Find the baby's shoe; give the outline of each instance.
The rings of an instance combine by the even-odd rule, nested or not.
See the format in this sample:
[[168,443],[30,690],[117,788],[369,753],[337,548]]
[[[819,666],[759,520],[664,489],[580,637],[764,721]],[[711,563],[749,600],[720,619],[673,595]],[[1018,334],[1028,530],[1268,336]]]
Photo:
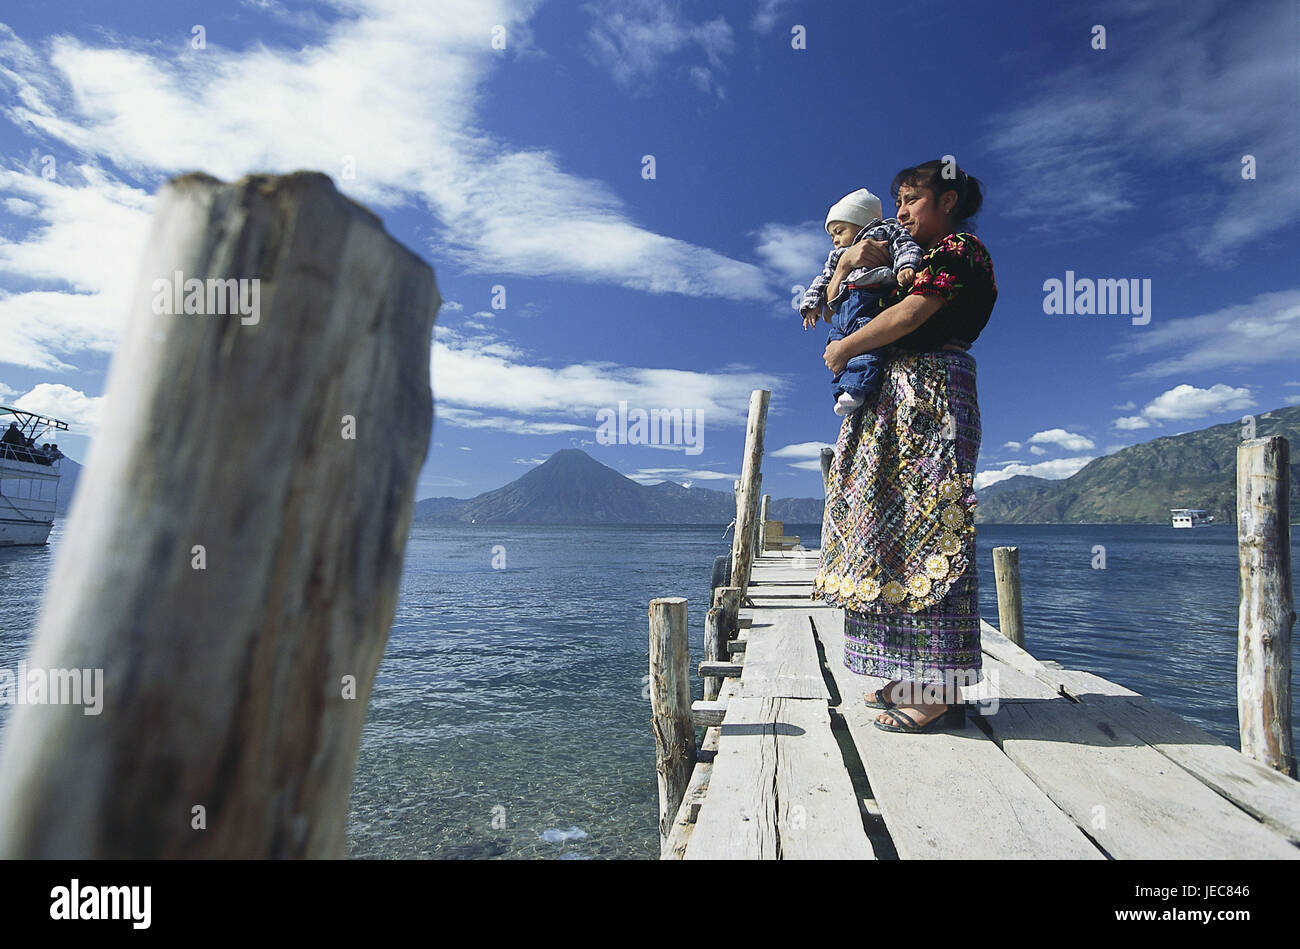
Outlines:
[[865,400],[861,397],[856,397],[847,392],[843,392],[839,397],[834,407],[835,413],[840,416],[846,416],[861,406]]

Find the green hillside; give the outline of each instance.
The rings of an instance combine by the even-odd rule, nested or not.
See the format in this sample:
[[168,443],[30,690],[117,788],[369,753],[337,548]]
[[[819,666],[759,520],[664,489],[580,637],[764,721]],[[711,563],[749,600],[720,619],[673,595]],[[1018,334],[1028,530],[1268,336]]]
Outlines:
[[[1215,523],[1236,523],[1236,453],[1243,436],[1243,424],[1234,422],[1180,435],[1161,437],[1094,460],[1068,479],[979,495],[977,523],[1169,523],[1169,509],[1180,507],[1204,509],[1214,515]],[[1300,490],[1295,471],[1295,447],[1300,444],[1300,405],[1256,415],[1255,436],[1285,435],[1292,447],[1290,503],[1293,518],[1300,512]]]

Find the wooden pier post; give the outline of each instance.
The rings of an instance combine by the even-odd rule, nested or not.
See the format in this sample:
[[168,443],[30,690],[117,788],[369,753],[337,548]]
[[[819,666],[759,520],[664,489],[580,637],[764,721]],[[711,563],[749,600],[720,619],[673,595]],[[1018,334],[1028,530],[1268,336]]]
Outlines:
[[820,462],[823,481],[824,491],[828,491],[830,475],[830,469],[833,462],[834,453],[833,449],[823,447],[820,452]]
[[767,390],[754,390],[751,394],[746,434],[746,445],[737,504],[737,524],[733,547],[731,585],[741,589],[742,597],[748,586],[753,559],[753,529],[757,514],[766,418],[771,393]]
[[[721,587],[714,590],[713,605],[706,619],[705,642],[704,652],[706,661],[729,661],[730,657],[726,647],[729,640],[735,636],[738,630],[738,617],[740,602],[740,590],[736,587]],[[720,677],[706,676],[704,680],[704,700],[714,701],[720,692],[722,681]]]
[[687,601],[683,598],[658,598],[649,603],[649,664],[652,723],[656,739],[656,766],[659,802],[659,830],[662,849],[666,843],[697,759],[694,725],[691,710]]
[[760,557],[766,546],[767,528],[769,507],[771,499],[771,495],[765,494],[762,497],[761,507],[757,533],[758,537],[756,547],[756,557]]
[[1291,676],[1291,637],[1295,614],[1292,585],[1289,519],[1289,442],[1280,435],[1243,441],[1237,453],[1237,506],[1240,582],[1239,634],[1237,671],[1239,724],[1242,752],[1295,779],[1297,772],[1293,748],[1290,686]]
[[430,337],[439,300],[431,267],[393,240],[375,215],[342,195],[323,174],[303,172],[283,176],[251,175],[231,185],[199,173],[178,177],[162,187],[123,339],[112,361],[102,416],[43,603],[29,661],[31,668],[100,670],[100,713],[72,704],[19,706],[12,719],[0,775],[0,858],[338,858],[344,855],[345,821],[370,690],[393,621],[417,477],[431,433]]
[[1024,637],[1021,586],[1018,552],[1018,546],[1001,546],[992,549],[1000,628],[1000,632],[1019,647],[1024,648]]

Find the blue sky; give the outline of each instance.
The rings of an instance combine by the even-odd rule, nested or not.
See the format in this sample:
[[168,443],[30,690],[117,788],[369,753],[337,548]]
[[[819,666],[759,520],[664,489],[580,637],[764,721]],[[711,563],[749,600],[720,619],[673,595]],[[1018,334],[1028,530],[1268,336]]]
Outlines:
[[[983,432],[977,487],[1020,472],[1065,478],[1092,458],[1131,444],[1300,403],[1300,162],[1297,4],[1285,2],[954,3],[922,0],[903,6],[787,0],[736,2],[429,0],[16,3],[0,14],[0,400],[71,420],[75,431],[59,444],[82,460],[101,413],[106,368],[122,329],[155,191],[170,176],[198,169],[231,181],[248,172],[318,169],[382,216],[390,233],[434,265],[443,300],[431,356],[437,417],[417,496],[469,496],[511,481],[559,448],[576,447],[646,484],[666,478],[726,491],[739,472],[749,391],[771,388],[764,490],[778,496],[818,496],[817,450],[839,430],[822,357],[825,327],[805,332],[789,301],[820,269],[830,245],[821,223],[831,203],[862,186],[884,198],[897,169],[950,154],[988,187],[977,229],[993,256],[1001,296],[975,347]],[[627,405],[701,413],[704,447],[597,444],[597,412]],[[1045,314],[1045,282],[1077,278],[1150,281],[1150,323],[1136,326],[1127,314]],[[505,287],[505,308],[493,309],[494,287]]]

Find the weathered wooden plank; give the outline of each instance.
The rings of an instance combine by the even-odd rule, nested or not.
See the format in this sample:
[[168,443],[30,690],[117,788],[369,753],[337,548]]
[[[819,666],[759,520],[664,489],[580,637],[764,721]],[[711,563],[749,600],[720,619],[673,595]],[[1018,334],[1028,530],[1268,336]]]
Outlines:
[[982,721],[1007,756],[1110,855],[1118,859],[1182,859],[1300,858],[1300,851],[1279,833],[1256,821],[1120,724],[1101,715],[1088,705],[1056,701],[1037,703],[1007,703]]
[[1045,665],[1039,660],[1001,634],[996,628],[981,619],[980,623],[982,652],[992,656],[1023,673],[1034,677],[1045,683],[1054,694],[1061,692],[1062,683],[1057,674],[1059,670]]
[[744,662],[732,662],[710,661],[700,663],[698,668],[700,676],[710,676],[722,678],[729,677],[738,677],[743,672]]
[[982,658],[982,680],[973,687],[964,687],[960,693],[964,701],[979,703],[987,707],[1006,701],[1040,701],[1060,698],[1059,693],[1037,677],[1029,675],[997,658],[986,653]]
[[823,677],[808,610],[764,611],[765,623],[749,628],[740,693],[746,697],[773,696],[829,700],[829,694]]
[[1103,856],[1079,829],[970,721],[961,729],[909,735],[883,732],[872,724],[880,710],[866,707],[861,695],[885,681],[858,676],[843,665],[843,611],[828,610],[814,620],[842,698],[840,709],[865,767],[872,790],[898,854],[902,859],[1099,859]]
[[731,702],[721,732],[708,790],[685,854],[686,859],[874,859],[874,853],[862,825],[861,811],[831,728],[827,705],[819,700],[735,697]]
[[[179,177],[161,188],[122,343],[113,356],[102,417],[42,606],[31,667],[102,669],[103,715],[73,705],[19,706],[8,728],[0,794],[0,854],[9,859],[342,858],[349,797],[370,691],[394,615],[416,483],[433,422],[428,354],[438,296],[430,266],[391,239],[376,216],[339,193],[326,175],[302,172],[283,176],[251,175],[229,184],[199,173]],[[193,280],[200,313],[155,310],[160,280],[188,298]],[[203,807],[207,829],[194,830],[195,807]]]
[[1087,672],[1070,671],[1063,674],[1069,693],[1129,730],[1223,796],[1295,843],[1300,843],[1300,783],[1238,751],[1204,730],[1124,687]]
[[662,847],[660,859],[682,859],[689,842],[699,810],[706,797],[712,770],[712,762],[717,752],[719,729],[714,727],[707,729],[700,747],[699,756],[667,840]]

